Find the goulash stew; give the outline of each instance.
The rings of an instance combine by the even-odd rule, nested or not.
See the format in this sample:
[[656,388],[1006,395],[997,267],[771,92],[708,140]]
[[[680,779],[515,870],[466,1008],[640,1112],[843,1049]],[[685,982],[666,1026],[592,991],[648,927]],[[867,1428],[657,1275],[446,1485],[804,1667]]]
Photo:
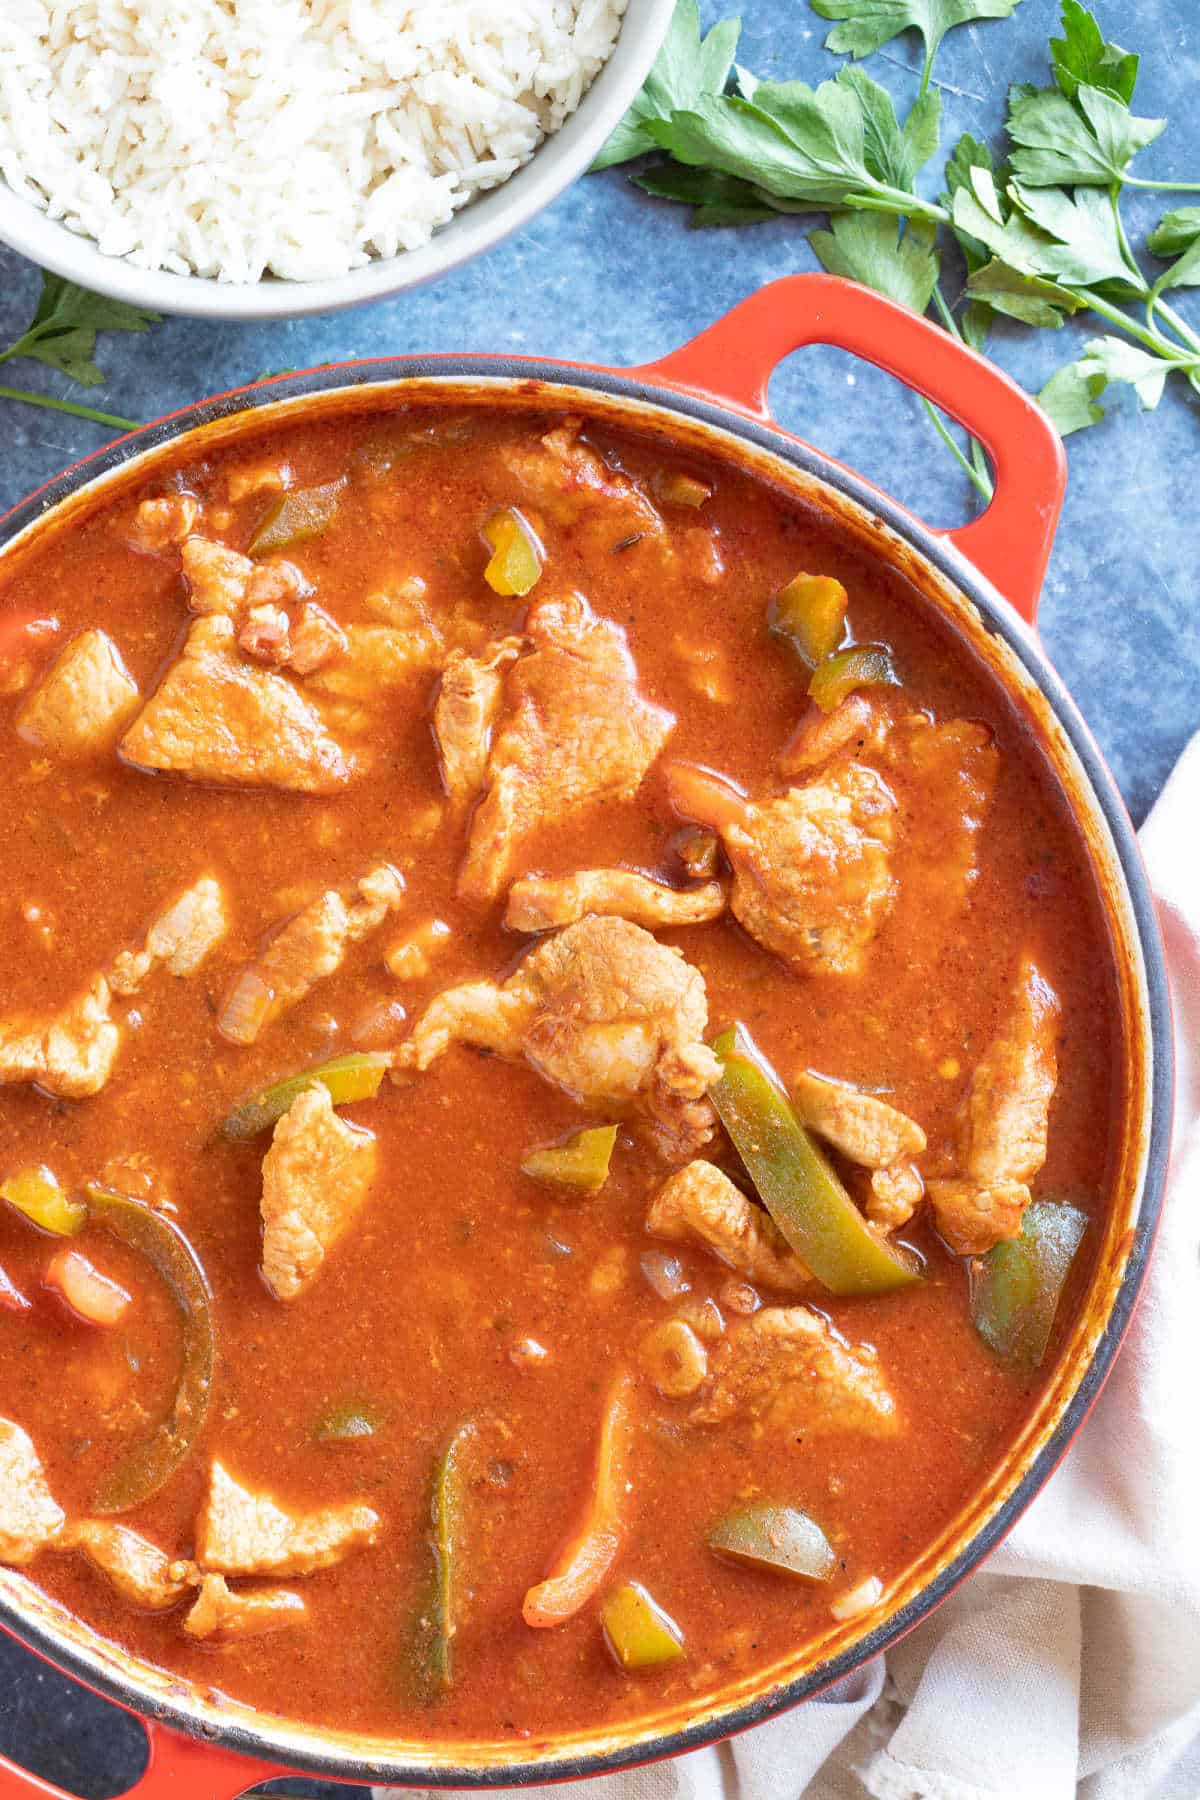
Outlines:
[[740,471],[566,415],[409,404],[282,424],[191,461],[170,456],[11,556],[0,573],[0,895],[0,1555],[111,1641],[216,1693],[303,1720],[371,1733],[532,1742],[698,1700],[871,1613],[998,1463],[1033,1404],[1092,1262],[1111,1166],[1114,987],[1105,917],[1069,812],[1030,727],[900,575],[855,549],[826,517]]

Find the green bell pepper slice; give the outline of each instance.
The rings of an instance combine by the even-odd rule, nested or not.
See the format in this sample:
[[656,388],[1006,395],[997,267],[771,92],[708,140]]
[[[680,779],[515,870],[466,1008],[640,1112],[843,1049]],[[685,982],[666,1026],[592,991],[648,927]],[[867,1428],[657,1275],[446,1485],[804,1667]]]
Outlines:
[[433,1702],[451,1691],[454,1675],[454,1647],[459,1579],[458,1545],[462,1530],[465,1489],[463,1455],[476,1434],[474,1424],[469,1422],[460,1426],[434,1464],[430,1494],[430,1525],[429,1546],[433,1565],[429,1581],[419,1600],[413,1623],[410,1670],[415,1691],[425,1702]]
[[383,1427],[383,1415],[371,1403],[355,1402],[341,1402],[328,1407],[319,1417],[312,1428],[311,1437],[316,1443],[342,1443],[371,1438]]
[[709,1094],[765,1206],[789,1244],[825,1288],[838,1295],[878,1294],[910,1286],[921,1279],[916,1259],[881,1235],[859,1210],[822,1151],[798,1119],[774,1071],[761,1056],[745,1028],[740,1024],[721,1034],[712,1045],[723,1069]]
[[850,646],[831,655],[816,668],[810,680],[808,690],[809,696],[824,713],[831,713],[851,692],[866,686],[901,685],[889,647],[878,644],[863,644]]
[[971,1312],[976,1331],[996,1354],[1015,1367],[1032,1373],[1046,1354],[1064,1288],[1089,1222],[1085,1213],[1066,1202],[1033,1201],[1026,1210],[1019,1237],[998,1243],[971,1266]]
[[248,548],[248,554],[253,558],[277,553],[323,534],[334,521],[347,481],[342,477],[325,484],[285,492],[274,501],[259,524]]
[[253,1138],[274,1125],[288,1110],[301,1092],[318,1082],[328,1088],[334,1107],[376,1097],[390,1062],[389,1055],[381,1052],[353,1052],[339,1056],[275,1083],[238,1105],[220,1125],[219,1134],[228,1140],[239,1141]]
[[736,1509],[720,1520],[708,1534],[709,1548],[724,1558],[749,1567],[814,1581],[828,1580],[836,1568],[837,1557],[823,1530],[809,1514],[790,1506],[768,1504]]
[[182,1318],[182,1362],[170,1410],[153,1433],[127,1453],[108,1478],[94,1500],[92,1510],[101,1514],[120,1513],[138,1505],[158,1491],[187,1459],[199,1438],[209,1410],[215,1363],[215,1337],[212,1297],[204,1270],[191,1244],[174,1222],[144,1204],[97,1185],[88,1184],[88,1217],[146,1260],[169,1291]]

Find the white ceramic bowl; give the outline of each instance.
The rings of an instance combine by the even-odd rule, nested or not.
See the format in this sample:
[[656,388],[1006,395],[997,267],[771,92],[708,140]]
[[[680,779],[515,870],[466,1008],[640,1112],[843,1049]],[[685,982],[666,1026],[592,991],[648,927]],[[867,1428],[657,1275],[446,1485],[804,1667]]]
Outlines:
[[445,275],[523,227],[588,168],[644,83],[663,39],[675,0],[630,0],[614,51],[573,114],[507,182],[470,202],[420,249],[370,263],[343,276],[310,282],[291,282],[268,278],[248,286],[137,268],[124,259],[102,254],[93,241],[66,228],[18,197],[0,179],[0,240],[39,265],[94,291],[166,314],[244,321],[285,318],[342,309],[395,294]]

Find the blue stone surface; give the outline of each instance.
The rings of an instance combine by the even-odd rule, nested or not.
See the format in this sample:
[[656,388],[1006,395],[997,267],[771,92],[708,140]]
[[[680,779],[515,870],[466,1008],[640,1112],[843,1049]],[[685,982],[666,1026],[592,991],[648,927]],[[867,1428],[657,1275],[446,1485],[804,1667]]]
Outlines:
[[[473,349],[633,366],[664,355],[767,280],[816,266],[799,219],[731,231],[694,231],[678,209],[648,200],[613,170],[581,181],[519,236],[442,283],[356,313],[245,327],[171,319],[145,338],[105,338],[99,352],[108,380],[96,403],[126,416],[152,418],[267,371],[370,355]],[[1118,394],[1104,423],[1069,440],[1070,486],[1039,616],[1047,648],[1079,702],[1139,823],[1200,718],[1200,613],[1197,574],[1197,477],[1200,472],[1200,400],[1176,378],[1155,413],[1139,413],[1130,393]],[[911,392],[840,353],[814,347],[795,354],[777,374],[770,397],[782,422],[877,481],[934,525],[954,525],[970,514],[970,494]],[[0,1749],[79,1792],[97,1796],[122,1792],[140,1765],[139,1735],[17,1646],[0,1639]],[[1135,8],[1093,0],[1103,27],[1144,53],[1136,110],[1173,121],[1137,165],[1143,176],[1200,179],[1200,17],[1195,0],[1144,0]],[[938,59],[946,144],[964,130],[997,141],[1009,82],[1047,80],[1045,46],[1057,23],[1053,0],[1024,0],[1012,20],[962,28],[949,36]],[[82,421],[1,402],[0,511],[108,435]],[[825,27],[801,0],[745,0],[741,61],[762,76],[819,81],[836,67],[821,45]],[[1055,332],[997,332],[991,353],[1031,390],[1095,334],[1086,321]],[[34,310],[38,273],[0,248],[0,344],[16,337]],[[905,38],[872,59],[868,68],[906,105],[916,91],[917,45]],[[1173,201],[1148,192],[1125,202],[1135,243]],[[69,391],[64,379],[29,363],[12,363],[2,379],[59,395]],[[1184,293],[1179,307],[1200,330],[1200,297]],[[701,0],[706,22],[730,9]]]

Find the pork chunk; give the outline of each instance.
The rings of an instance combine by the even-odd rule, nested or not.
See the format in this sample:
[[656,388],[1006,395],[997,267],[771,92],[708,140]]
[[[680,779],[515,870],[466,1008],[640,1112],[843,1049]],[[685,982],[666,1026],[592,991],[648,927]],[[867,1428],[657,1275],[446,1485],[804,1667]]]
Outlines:
[[887,1167],[875,1168],[872,1172],[865,1207],[868,1218],[887,1234],[897,1230],[911,1218],[924,1197],[925,1187],[921,1174],[912,1162],[899,1161]]
[[420,599],[375,594],[365,603],[375,611],[388,598],[387,624],[352,624],[342,632],[337,654],[321,663],[305,680],[306,689],[323,697],[334,723],[349,733],[360,734],[377,727],[380,712],[391,708],[396,694],[412,687],[413,680],[436,667],[444,655],[441,633]]
[[303,792],[332,793],[346,786],[353,772],[353,762],[330,735],[319,712],[285,676],[243,661],[237,650],[233,620],[215,613],[193,623],[181,657],[169,668],[158,689],[123,738],[120,749],[127,761],[141,768],[178,773],[197,780],[237,786],[273,787]]
[[281,607],[269,604],[250,606],[238,626],[236,642],[245,655],[261,663],[274,667],[282,667],[289,662],[292,650],[289,617]]
[[979,1182],[1002,1179],[1029,1181],[1041,1168],[1046,1156],[1049,1108],[1057,1083],[1057,1046],[1061,1010],[1056,994],[1028,955],[1021,958],[1010,994],[1008,1014],[1001,1029],[974,1073],[963,1123],[962,1160],[965,1173]]
[[348,651],[350,641],[347,634],[323,608],[311,601],[304,601],[292,626],[288,665],[294,673],[302,677],[312,675]]
[[39,1458],[29,1437],[20,1426],[6,1419],[0,1419],[0,1562],[11,1565],[25,1565],[60,1536],[65,1523],[65,1514],[51,1496]]
[[806,1070],[795,1077],[790,1090],[794,1107],[803,1123],[856,1163],[872,1169],[885,1169],[900,1159],[920,1154],[926,1147],[926,1136],[920,1126],[877,1096]]
[[900,1428],[900,1411],[884,1380],[873,1347],[848,1344],[826,1320],[804,1306],[766,1308],[730,1330],[711,1353],[709,1382],[691,1416],[696,1423],[717,1424],[738,1416],[798,1439],[848,1432],[881,1437],[895,1436]]
[[1024,1182],[1000,1179],[985,1184],[963,1178],[930,1180],[928,1190],[939,1232],[951,1250],[962,1257],[983,1255],[997,1243],[1020,1235],[1025,1210],[1031,1201],[1030,1189]]
[[18,732],[30,743],[62,758],[83,759],[111,751],[139,706],[140,694],[112,639],[101,629],[91,629],[74,638],[57,657],[43,682],[22,708],[17,721]]
[[570,416],[541,436],[504,446],[500,455],[517,482],[522,495],[546,520],[570,530],[583,549],[608,550],[629,537],[663,540],[666,531],[659,513],[635,481],[606,462],[581,436],[582,420]]
[[178,493],[143,501],[137,508],[128,541],[133,548],[144,554],[167,554],[183,543],[194,529],[200,514],[200,503],[193,494]]
[[269,1496],[257,1493],[237,1481],[219,1461],[212,1460],[209,1488],[196,1526],[196,1559],[203,1570],[227,1576],[304,1575],[339,1562],[355,1548],[375,1543],[381,1523],[376,1512],[357,1500],[296,1514],[279,1507]]
[[299,1004],[319,982],[338,970],[351,947],[377,929],[404,900],[404,879],[389,865],[383,864],[368,872],[348,898],[336,889],[328,889],[277,930],[258,959],[235,975],[219,1013],[218,1026],[224,1038],[241,1045],[253,1044],[264,1029],[284,1012]]
[[319,1082],[302,1092],[276,1125],[271,1146],[264,1159],[261,1209],[264,1229],[262,1271],[268,1286],[279,1300],[291,1300],[301,1293],[317,1275],[328,1252],[346,1231],[368,1197],[377,1172],[379,1144],[372,1133],[344,1122],[334,1111],[328,1089]]
[[270,1587],[231,1590],[222,1576],[211,1574],[204,1577],[196,1600],[183,1622],[183,1631],[191,1637],[200,1640],[234,1641],[277,1631],[304,1622],[307,1611],[303,1598],[288,1589]]
[[834,765],[821,779],[756,804],[707,772],[677,764],[669,773],[678,811],[721,832],[734,873],[730,908],[751,936],[803,974],[858,975],[863,969],[866,951],[891,911],[897,891],[890,860],[896,836],[897,802],[879,773],[854,760]]
[[152,923],[141,952],[120,952],[108,977],[113,991],[123,996],[134,994],[156,965],[163,964],[174,977],[192,976],[229,929],[223,892],[215,876],[204,876],[187,889]]
[[713,1251],[718,1258],[752,1282],[787,1293],[800,1292],[814,1285],[810,1272],[783,1237],[769,1215],[752,1201],[719,1169],[707,1161],[695,1160],[673,1173],[655,1195],[646,1219],[646,1229],[654,1236],[678,1243],[700,1242]]
[[182,567],[191,611],[203,615],[223,615],[232,619],[240,610],[256,567],[251,559],[218,542],[197,535],[187,538],[181,549]]
[[881,756],[900,799],[912,872],[913,902],[919,905],[923,923],[935,913],[952,917],[960,913],[977,879],[980,842],[999,772],[999,752],[989,728],[980,722],[956,719],[936,724],[928,713],[913,711],[896,723],[887,736]]
[[524,842],[543,824],[559,825],[593,807],[633,798],[675,723],[672,715],[642,698],[623,630],[596,615],[580,594],[535,603],[526,618],[526,636],[533,648],[513,666],[506,683],[506,716],[494,739],[487,765],[485,792],[475,812],[459,888],[464,897],[479,900],[495,899]]
[[904,883],[911,913],[919,916],[926,937],[939,921],[959,915],[977,879],[979,846],[999,771],[999,752],[987,725],[959,718],[937,723],[930,713],[910,707],[892,695],[854,693],[827,715],[815,713],[806,718],[780,758],[781,771],[786,777],[827,765],[827,774],[850,758],[876,766],[894,792],[902,819],[906,857]]
[[121,1597],[131,1604],[150,1611],[166,1610],[178,1603],[193,1586],[192,1565],[176,1561],[139,1534],[120,1524],[97,1521],[86,1521],[70,1529],[70,1539],[110,1581]]
[[493,645],[485,657],[472,657],[459,650],[452,653],[443,672],[434,711],[434,726],[444,784],[451,799],[462,804],[474,800],[484,784],[493,730],[503,703],[503,669],[519,655],[524,643],[520,637],[508,637]]
[[629,869],[607,868],[583,871],[562,877],[527,876],[517,880],[509,890],[504,923],[510,929],[533,934],[576,922],[588,915],[618,916],[645,927],[666,927],[705,922],[719,917],[725,908],[724,890],[717,880],[686,890],[677,890]]
[[99,1092],[109,1078],[120,1044],[120,1031],[110,1015],[111,992],[107,980],[99,976],[85,992],[59,1012],[48,1017],[15,1016],[0,1022],[0,1083],[32,1082],[60,1097],[76,1100]]
[[1061,1011],[1057,996],[1027,953],[1021,957],[1011,989],[1006,1019],[974,1073],[960,1120],[958,1174],[953,1180],[929,1182],[929,1191],[939,1229],[951,1248],[964,1255],[984,1254],[994,1243],[1019,1234],[1024,1208],[1030,1199],[1028,1184],[1043,1166],[1047,1147],[1049,1110],[1057,1082],[1057,1044]]
[[503,987],[480,981],[444,992],[435,999],[396,1058],[397,1067],[424,1070],[454,1042],[469,1043],[515,1059],[523,1056],[544,1078],[591,1105],[637,1103],[653,1117],[665,1146],[684,1155],[711,1136],[714,1115],[705,1094],[719,1072],[718,1061],[702,1040],[708,1019],[704,977],[687,963],[679,950],[660,944],[643,929],[622,919],[589,917],[538,943]]

